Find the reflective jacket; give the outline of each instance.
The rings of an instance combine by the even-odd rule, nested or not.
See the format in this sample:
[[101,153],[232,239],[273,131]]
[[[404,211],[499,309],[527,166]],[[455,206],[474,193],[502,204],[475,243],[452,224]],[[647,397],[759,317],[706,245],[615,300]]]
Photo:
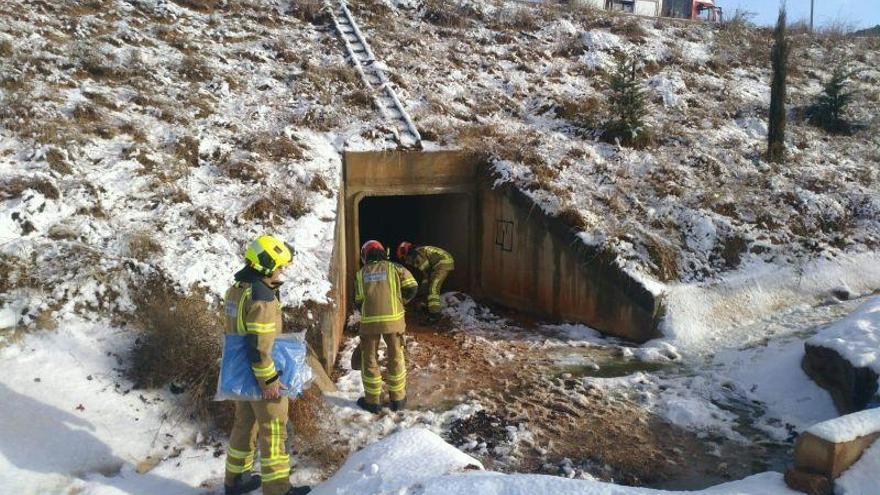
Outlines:
[[364,335],[372,335],[388,333],[403,333],[406,327],[404,305],[414,297],[418,288],[418,284],[408,270],[402,266],[389,261],[382,260],[370,262],[359,270],[356,275],[355,292],[355,303],[360,306],[361,317],[360,328],[360,333]]
[[427,279],[433,273],[439,269],[450,270],[454,270],[454,260],[450,253],[440,248],[432,246],[419,246],[410,250],[407,256],[407,263],[420,271]]
[[249,357],[254,374],[261,386],[265,386],[277,379],[279,373],[271,356],[275,338],[282,333],[282,313],[277,291],[265,283],[262,275],[248,267],[235,274],[236,283],[226,292],[225,299],[226,333],[245,335],[249,346]]

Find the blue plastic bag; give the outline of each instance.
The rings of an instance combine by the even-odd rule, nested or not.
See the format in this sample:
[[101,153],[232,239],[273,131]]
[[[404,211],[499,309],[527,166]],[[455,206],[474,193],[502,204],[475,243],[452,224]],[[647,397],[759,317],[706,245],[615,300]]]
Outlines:
[[[252,370],[248,355],[247,344],[244,335],[225,335],[219,380],[215,400],[261,400],[262,391]],[[290,335],[282,335],[275,338],[272,355],[276,368],[281,374],[280,380],[283,386],[281,394],[293,398],[301,395],[313,378],[313,373],[307,361],[307,345],[300,339]]]

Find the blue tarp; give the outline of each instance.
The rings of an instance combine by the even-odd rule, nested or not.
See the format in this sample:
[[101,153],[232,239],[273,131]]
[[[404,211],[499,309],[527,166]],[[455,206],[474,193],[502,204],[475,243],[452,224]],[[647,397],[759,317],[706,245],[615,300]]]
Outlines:
[[[244,335],[225,335],[219,380],[215,400],[261,400],[261,389],[253,372],[248,358],[247,345]],[[298,397],[313,378],[313,373],[307,362],[307,346],[300,338],[283,334],[275,339],[272,355],[276,368],[281,374],[280,380],[284,388],[282,394],[291,397]]]

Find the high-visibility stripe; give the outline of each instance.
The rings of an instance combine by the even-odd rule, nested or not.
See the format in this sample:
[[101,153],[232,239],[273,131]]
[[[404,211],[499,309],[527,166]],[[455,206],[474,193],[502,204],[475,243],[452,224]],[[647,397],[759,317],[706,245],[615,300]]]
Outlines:
[[247,333],[265,334],[270,333],[274,333],[276,329],[275,323],[246,323]]
[[226,470],[231,473],[240,474],[252,470],[253,466],[252,462],[245,464],[241,466],[236,465],[228,460],[226,462]]
[[406,288],[418,285],[416,281],[412,278],[410,277],[404,280],[401,287]]
[[406,389],[406,382],[401,382],[400,384],[394,385],[389,384],[388,387],[388,391],[391,392],[400,392]]
[[239,300],[237,311],[237,332],[240,334],[244,334],[246,330],[244,322],[244,304],[246,300],[251,294],[251,290],[252,289],[248,288],[243,291],[241,296]]
[[253,369],[254,375],[258,378],[268,378],[273,376],[277,373],[274,362],[268,366],[264,367],[260,367],[252,366],[252,371]]
[[358,271],[356,275],[356,300],[363,301],[364,297],[363,279],[362,272]]
[[400,312],[392,315],[386,315],[367,317],[362,317],[361,322],[363,323],[367,323],[388,322],[395,321],[405,318],[405,312]]
[[373,384],[378,383],[382,384],[382,380],[381,376],[377,377],[370,377],[366,374],[362,372],[362,380],[363,382]]
[[289,463],[289,455],[282,455],[272,458],[266,458],[260,457],[260,463],[262,467],[266,467],[273,466],[280,464]]
[[240,459],[244,459],[248,457],[253,455],[254,451],[243,451],[235,449],[231,447],[227,447],[227,454],[234,458]]
[[272,419],[270,422],[270,439],[269,458],[272,459],[278,458],[285,455],[282,448],[281,441],[282,429],[283,427],[280,419]]
[[280,479],[289,477],[290,473],[290,467],[274,472],[268,473],[264,471],[261,477],[263,483],[274,481]]
[[397,374],[392,375],[388,375],[386,381],[398,381],[406,378],[407,374],[405,370]]

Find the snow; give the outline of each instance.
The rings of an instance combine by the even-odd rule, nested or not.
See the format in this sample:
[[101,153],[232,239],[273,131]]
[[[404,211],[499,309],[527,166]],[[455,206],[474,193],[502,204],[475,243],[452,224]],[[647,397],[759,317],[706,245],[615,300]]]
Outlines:
[[683,351],[690,353],[709,353],[721,348],[737,346],[762,339],[761,326],[751,325],[782,311],[820,304],[832,299],[832,289],[845,285],[857,296],[872,292],[880,285],[880,254],[867,254],[841,257],[833,260],[820,259],[809,263],[798,269],[760,262],[748,265],[717,282],[694,284],[674,284],[670,286],[665,298],[667,313],[661,325],[665,339]]
[[318,495],[377,494],[382,493],[416,493],[427,495],[458,493],[477,493],[487,495],[530,495],[539,494],[572,495],[652,495],[671,494],[736,495],[793,495],[797,493],[786,488],[779,473],[765,473],[742,480],[695,492],[676,492],[629,487],[589,480],[575,480],[552,476],[515,474],[510,475],[481,471],[481,463],[449,446],[433,433],[423,429],[410,429],[399,432],[371,445],[351,456],[338,473],[312,492]]
[[880,297],[875,297],[868,300],[847,317],[821,330],[818,334],[807,341],[809,345],[824,347],[835,350],[855,367],[859,368],[868,367],[880,375]]
[[807,430],[807,432],[832,443],[843,443],[851,441],[857,438],[880,432],[880,409],[875,408],[857,412],[836,418],[814,425]]
[[[223,476],[223,461],[214,457],[214,448],[196,443],[199,425],[179,416],[179,399],[168,392],[146,390],[132,391],[132,384],[122,376],[120,367],[133,340],[130,332],[103,324],[74,320],[65,322],[54,332],[27,336],[22,343],[0,349],[0,416],[0,484],[6,493],[81,493],[86,495],[160,493],[191,494],[202,493],[200,481]],[[169,459],[144,475],[135,474],[135,468],[150,457],[156,460]]]
[[880,441],[875,441],[871,447],[864,451],[860,459],[837,479],[834,487],[835,495],[873,495],[877,493],[877,489],[880,484],[878,481],[878,473],[880,473]]

